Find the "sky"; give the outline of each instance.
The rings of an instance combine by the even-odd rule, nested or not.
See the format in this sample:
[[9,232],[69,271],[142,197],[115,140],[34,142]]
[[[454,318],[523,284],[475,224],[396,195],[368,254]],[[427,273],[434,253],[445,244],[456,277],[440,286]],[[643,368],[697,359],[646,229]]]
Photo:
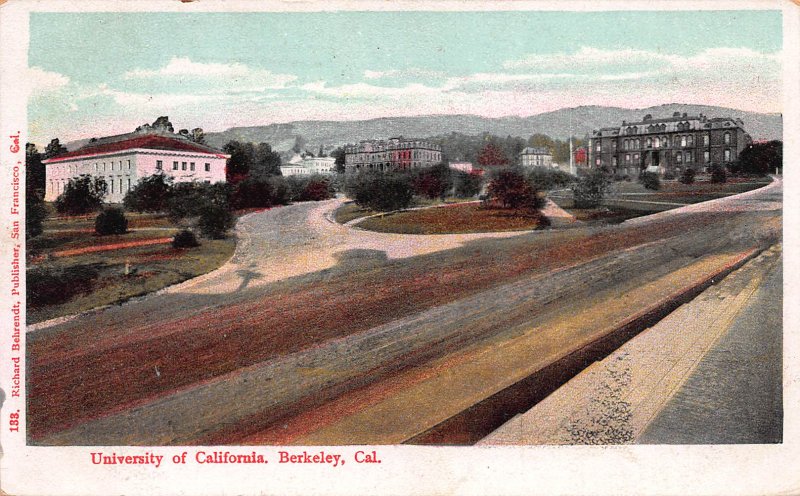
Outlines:
[[120,13],[31,13],[30,26],[29,71],[29,141],[42,144],[57,136],[64,141],[126,132],[166,114],[177,128],[201,127],[207,132],[229,128],[304,120],[351,120],[381,117],[439,114],[474,114],[489,117],[522,116],[582,105],[602,105],[637,108],[676,102],[715,105],[759,112],[781,112],[782,21],[780,11],[672,11],[554,12],[508,12]]

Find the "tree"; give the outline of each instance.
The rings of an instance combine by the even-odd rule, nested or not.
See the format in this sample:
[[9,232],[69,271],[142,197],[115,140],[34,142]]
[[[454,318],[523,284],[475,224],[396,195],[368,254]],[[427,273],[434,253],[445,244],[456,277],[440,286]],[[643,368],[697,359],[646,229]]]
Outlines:
[[544,206],[545,200],[539,196],[538,192],[522,173],[515,170],[508,169],[499,171],[496,175],[490,182],[487,189],[488,196],[490,200],[500,203],[503,208],[516,209],[538,210]]
[[25,206],[26,210],[25,218],[26,222],[26,239],[30,239],[40,235],[43,231],[42,225],[47,216],[47,210],[45,207],[43,199],[40,193],[36,190],[29,188],[26,194],[26,202]]
[[42,156],[39,152],[35,144],[31,143],[26,143],[26,189],[29,191],[44,191],[46,183],[46,171],[45,166],[42,162]]
[[324,152],[323,145],[320,145],[317,156],[320,157],[324,157],[326,156]]
[[134,187],[124,196],[123,203],[126,209],[137,212],[163,212],[167,209],[169,200],[173,192],[172,178],[164,175],[163,172],[140,179]]
[[53,138],[50,143],[46,146],[44,155],[45,159],[49,159],[67,152],[67,148],[60,144],[59,138]]
[[776,172],[778,168],[782,167],[783,157],[782,141],[778,140],[775,140],[764,143],[754,143],[745,148],[741,153],[736,163],[735,171],[750,174],[763,175]]
[[229,142],[223,147],[223,151],[230,156],[226,164],[226,178],[228,182],[235,183],[244,179],[250,171],[253,162],[254,150],[252,143],[243,143],[235,140]]
[[148,132],[153,131],[174,133],[174,128],[172,124],[169,120],[169,116],[160,116],[151,124],[146,123],[136,128],[135,132]]
[[55,202],[55,207],[58,212],[70,215],[77,215],[92,212],[98,209],[102,204],[107,192],[107,185],[104,179],[100,178],[94,178],[88,175],[82,175],[76,178],[70,179],[65,188],[63,193],[59,195]]
[[199,208],[199,217],[197,221],[197,226],[205,237],[212,239],[223,239],[227,236],[227,231],[235,225],[235,219],[228,206],[212,202],[205,202]]
[[502,150],[493,143],[489,142],[482,149],[478,158],[478,163],[482,166],[504,166],[509,164],[509,160],[502,151]]
[[296,135],[295,140],[295,142],[292,148],[292,152],[293,151],[296,153],[301,153],[304,149],[307,142],[301,135]]
[[452,188],[453,182],[450,168],[444,164],[438,164],[433,166],[416,170],[412,182],[416,194],[431,199],[439,198],[443,200],[449,190]]
[[339,147],[331,152],[330,156],[335,158],[334,166],[337,173],[341,174],[345,172],[345,151],[343,147]]
[[189,135],[189,139],[196,143],[201,144],[205,144],[205,137],[204,132],[202,128],[197,127],[197,128],[192,129]]
[[480,192],[482,184],[482,179],[480,175],[476,173],[471,173],[463,171],[453,171],[454,194],[458,197],[463,198],[467,198],[477,196]]
[[580,178],[572,186],[574,204],[575,208],[593,208],[598,206],[603,199],[610,185],[610,181],[608,175],[599,170],[593,170],[586,175]]
[[279,153],[272,150],[271,146],[266,143],[261,143],[254,147],[252,163],[249,176],[257,178],[265,178],[269,176],[280,175],[281,158]]

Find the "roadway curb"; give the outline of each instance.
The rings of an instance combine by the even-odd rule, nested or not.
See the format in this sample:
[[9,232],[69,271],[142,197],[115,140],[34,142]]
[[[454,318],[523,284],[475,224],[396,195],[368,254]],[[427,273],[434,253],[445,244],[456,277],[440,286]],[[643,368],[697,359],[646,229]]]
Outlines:
[[682,305],[689,302],[708,288],[762,253],[767,248],[754,248],[721,269],[676,292],[604,333],[602,337],[554,361],[523,379],[437,424],[406,439],[402,444],[452,444],[455,438],[461,445],[466,438],[469,444],[474,444],[506,422],[509,418],[525,412],[595,362],[602,360],[626,342],[641,332],[657,323]]

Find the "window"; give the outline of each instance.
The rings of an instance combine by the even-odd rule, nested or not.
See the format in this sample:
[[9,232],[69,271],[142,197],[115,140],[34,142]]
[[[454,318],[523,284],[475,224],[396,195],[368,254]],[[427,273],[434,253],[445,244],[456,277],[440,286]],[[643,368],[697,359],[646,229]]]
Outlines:
[[129,177],[127,180],[127,191],[130,191],[131,189],[131,180]]
[[113,194],[115,193],[114,188],[114,184],[113,177],[110,182],[111,194]]
[[601,150],[601,145],[600,141],[597,141],[596,146],[596,151],[600,152]]
[[205,163],[204,166],[206,172],[210,172],[211,168],[211,164],[209,163]]
[[194,162],[190,162],[190,169],[191,171],[195,171],[195,164]]
[[615,155],[613,158],[612,156],[612,166],[616,167],[618,165],[617,158]]
[[730,162],[731,160],[731,150],[729,149],[725,149],[724,152],[724,161],[726,162]]
[[634,153],[633,159],[634,157],[634,161],[638,161],[639,159],[639,155],[637,152],[635,155]]
[[601,160],[600,162],[600,158],[598,158],[595,160],[595,164],[598,166],[600,166]]
[[181,170],[184,170],[184,172],[187,168],[187,162],[182,162],[181,165]]
[[652,147],[652,139],[650,138],[648,138],[646,142],[646,147],[648,148]]
[[659,148],[661,144],[661,141],[659,137],[656,137],[654,140],[654,146],[655,148]]
[[704,135],[703,136],[703,145],[706,146],[709,144],[709,136],[710,135],[706,134]]
[[682,164],[682,156],[681,152],[677,152],[676,157],[676,162],[680,164],[681,162]]
[[709,151],[705,151],[704,154],[704,162],[706,163],[710,162],[710,153]]
[[686,147],[687,143],[687,141],[686,136],[681,136],[680,145],[682,147]]
[[156,170],[160,171],[163,170],[163,161],[161,160],[157,160],[156,163]]
[[[123,179],[121,178],[119,178],[119,193],[122,193],[123,187]],[[121,161],[120,164],[121,166]]]
[[725,132],[727,133],[724,133],[724,144],[730,144],[731,140],[731,135],[729,132]]
[[685,154],[685,161],[686,163],[690,163],[693,162],[693,155],[691,151],[687,151]]
[[99,168],[98,163],[95,163],[94,166],[94,171],[97,172],[99,171]]
[[626,154],[625,157],[625,162],[628,163],[630,162],[631,156],[630,154]]
[[688,136],[687,137],[687,142],[688,146],[693,146],[693,137],[694,136],[690,135]]
[[131,168],[131,160],[127,160],[127,169],[130,170]]
[[178,164],[179,164],[176,160],[175,162],[174,160],[172,169],[174,170],[178,170]]

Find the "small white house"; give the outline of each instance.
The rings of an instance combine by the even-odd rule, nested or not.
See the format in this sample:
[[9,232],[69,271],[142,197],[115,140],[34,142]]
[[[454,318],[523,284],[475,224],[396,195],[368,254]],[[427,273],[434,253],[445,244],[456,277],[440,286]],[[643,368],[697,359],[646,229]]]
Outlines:
[[131,190],[140,179],[159,173],[172,178],[174,182],[199,182],[216,183],[226,181],[226,162],[229,156],[213,148],[193,142],[179,135],[158,133],[132,133],[99,139],[80,148],[43,161],[46,165],[46,180],[45,201],[53,201],[62,193],[70,179],[85,175],[103,178],[108,186],[107,202],[114,203],[121,202],[127,192]]
[[520,162],[523,167],[552,167],[552,156],[549,150],[545,148],[527,147],[520,154]]
[[449,168],[460,171],[469,173],[474,170],[473,164],[470,162],[449,162]]
[[280,167],[282,176],[305,175],[311,175],[320,174],[325,175],[335,173],[335,159],[331,157],[306,157],[300,161],[292,160],[287,164]]

